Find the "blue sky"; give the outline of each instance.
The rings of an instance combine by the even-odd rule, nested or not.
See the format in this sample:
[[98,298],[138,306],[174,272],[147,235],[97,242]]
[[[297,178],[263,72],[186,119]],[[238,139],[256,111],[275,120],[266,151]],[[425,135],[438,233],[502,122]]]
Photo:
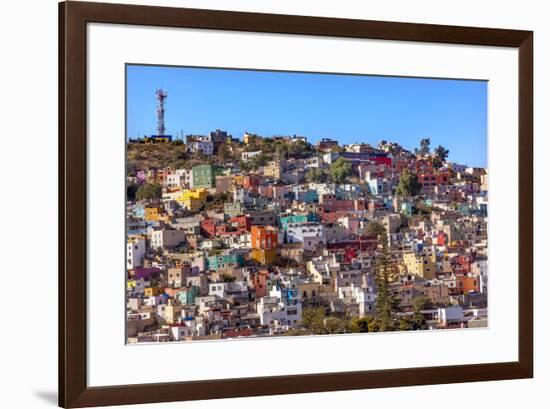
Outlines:
[[312,144],[323,137],[335,138],[342,143],[364,142],[375,145],[382,139],[399,143],[409,150],[419,145],[420,138],[431,138],[432,148],[440,144],[450,150],[449,160],[472,166],[487,166],[487,82],[478,81],[304,73],[127,65],[127,138],[156,133],[155,90],[161,86],[168,92],[165,117],[167,135],[205,134],[214,129],[226,130],[237,138],[247,131],[265,136],[278,135],[305,135]]

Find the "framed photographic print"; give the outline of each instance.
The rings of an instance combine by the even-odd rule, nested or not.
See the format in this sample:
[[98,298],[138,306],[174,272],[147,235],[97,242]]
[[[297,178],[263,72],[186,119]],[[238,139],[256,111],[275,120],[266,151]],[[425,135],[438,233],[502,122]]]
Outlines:
[[508,379],[533,377],[532,243],[533,33],[526,31],[111,4],[67,2],[59,4],[59,136],[59,403],[63,408]]

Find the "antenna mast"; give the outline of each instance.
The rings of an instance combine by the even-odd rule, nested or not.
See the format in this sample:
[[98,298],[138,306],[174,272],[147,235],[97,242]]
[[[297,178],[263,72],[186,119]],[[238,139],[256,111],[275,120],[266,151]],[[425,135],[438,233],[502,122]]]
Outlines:
[[165,132],[164,112],[165,114],[164,102],[167,97],[167,92],[162,89],[157,89],[155,94],[157,101],[156,115],[157,113],[157,134],[160,136],[164,136]]

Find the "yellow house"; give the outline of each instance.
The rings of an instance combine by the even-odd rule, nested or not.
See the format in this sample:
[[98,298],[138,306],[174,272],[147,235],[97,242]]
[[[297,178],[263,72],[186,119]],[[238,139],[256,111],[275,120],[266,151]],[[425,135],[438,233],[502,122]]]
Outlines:
[[262,139],[258,135],[252,134],[245,132],[243,136],[243,141],[245,145],[248,145],[256,141]]
[[129,290],[130,291],[135,289],[136,285],[136,280],[127,280],[127,290]]
[[282,174],[282,167],[280,162],[278,161],[271,161],[273,162],[269,162],[266,166],[265,165],[263,170],[264,176],[268,177],[272,177],[276,179],[280,179]]
[[163,313],[163,317],[165,320],[167,324],[172,324],[176,323],[181,316],[181,312],[184,306],[180,305],[174,305],[170,303],[164,307]]
[[250,259],[254,260],[259,263],[263,265],[274,263],[277,259],[277,249],[255,249],[250,252]]
[[203,188],[195,189],[183,190],[180,196],[175,199],[179,203],[184,207],[193,212],[197,211],[206,203],[206,199],[208,195],[208,191]]
[[298,283],[297,287],[298,287],[299,296],[303,299],[308,298],[312,298],[318,296],[321,292],[321,284],[317,282],[306,282],[302,283]]
[[145,210],[145,220],[148,221],[159,221],[160,213],[160,212],[158,207],[147,207],[143,210]]
[[437,259],[436,251],[435,250],[434,246],[428,246],[424,248],[424,252],[425,252],[429,259],[432,263],[436,263]]
[[431,279],[435,278],[436,267],[433,261],[433,255],[428,254],[424,253],[404,253],[403,256],[403,262],[405,266],[408,273],[417,275],[427,279]]
[[234,178],[234,186],[239,186],[239,187],[243,185],[243,175],[235,175]]
[[158,296],[164,293],[164,289],[159,287],[146,287],[144,290],[144,295],[147,297],[151,297]]

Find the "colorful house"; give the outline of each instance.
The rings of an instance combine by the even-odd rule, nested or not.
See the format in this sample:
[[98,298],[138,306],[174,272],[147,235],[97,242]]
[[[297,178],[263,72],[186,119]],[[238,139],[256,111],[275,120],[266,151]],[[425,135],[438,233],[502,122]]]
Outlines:
[[208,189],[216,187],[216,176],[222,173],[220,167],[213,165],[202,165],[194,167],[192,170],[193,174],[193,189],[202,189],[200,188]]
[[305,214],[295,214],[284,216],[279,217],[279,224],[282,230],[287,230],[289,224],[296,224],[319,221],[317,215],[313,213],[309,213]]
[[158,207],[146,207],[144,210],[144,214],[146,222],[147,221],[158,221],[160,217],[161,213],[161,209]]
[[244,258],[242,254],[234,253],[230,253],[232,254],[227,254],[210,256],[206,258],[206,270],[216,270],[225,268],[229,268],[240,267],[244,266]]
[[427,279],[433,279],[435,276],[436,268],[434,263],[432,260],[432,256],[426,253],[403,253],[403,262],[405,266],[408,273],[417,275]]
[[163,294],[164,294],[164,289],[160,287],[146,287],[144,291],[145,298],[146,297],[152,297],[159,296]]
[[250,259],[255,261],[262,265],[267,265],[273,263],[277,260],[277,249],[253,249],[249,254]]
[[208,191],[204,188],[195,189],[183,190],[180,196],[176,197],[176,201],[185,208],[192,212],[197,212],[205,204],[208,195]]
[[200,294],[200,288],[196,286],[189,286],[191,287],[183,288],[181,290],[177,296],[182,305],[190,305],[194,304],[195,300],[195,298],[199,296]]
[[276,249],[278,245],[278,229],[274,227],[270,226],[261,226],[251,226],[251,244],[253,249]]

